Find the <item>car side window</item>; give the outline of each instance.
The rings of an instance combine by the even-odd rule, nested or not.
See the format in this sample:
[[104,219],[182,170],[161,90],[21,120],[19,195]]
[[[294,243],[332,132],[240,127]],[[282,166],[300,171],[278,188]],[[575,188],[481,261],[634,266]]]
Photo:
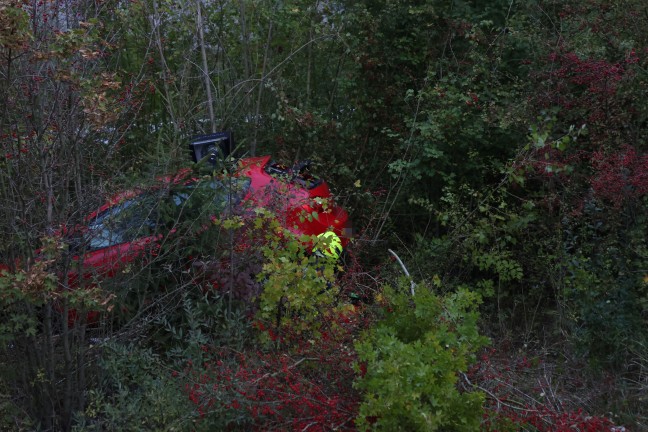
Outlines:
[[152,234],[155,230],[157,222],[157,212],[156,197],[150,194],[144,194],[122,202],[104,211],[89,223],[88,230],[84,236],[89,250],[96,250],[135,240]]
[[[100,213],[88,225],[88,229],[83,237],[87,250],[91,251],[109,247],[128,242],[154,234],[164,216],[175,220],[179,218],[188,217],[193,219],[200,215],[195,212],[204,213],[208,215],[217,215],[226,212],[229,206],[235,207],[239,205],[249,189],[252,180],[247,177],[233,177],[228,179],[203,181],[183,186],[164,197],[154,193],[145,193],[117,204]],[[170,199],[171,213],[168,213],[168,206],[159,204]]]

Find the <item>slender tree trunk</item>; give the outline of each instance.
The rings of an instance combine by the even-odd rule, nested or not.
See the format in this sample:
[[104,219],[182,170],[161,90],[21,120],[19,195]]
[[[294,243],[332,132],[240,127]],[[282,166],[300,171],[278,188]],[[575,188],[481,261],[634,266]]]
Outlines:
[[260,124],[260,113],[262,96],[265,84],[267,63],[268,63],[269,49],[272,37],[273,24],[272,20],[269,25],[267,38],[264,53],[264,57],[262,66],[261,79],[259,84],[254,120],[254,132],[253,139],[250,146],[250,152],[252,156],[255,156],[257,147],[258,131]]
[[[252,106],[250,98],[250,93],[254,88],[250,88],[248,91],[249,85],[247,82],[252,78],[252,61],[250,51],[249,33],[247,27],[247,18],[245,4],[245,0],[239,0],[238,4],[239,8],[239,14],[241,26],[242,54],[242,59],[244,76],[241,81],[244,81],[242,88],[244,96],[244,100],[243,104],[246,118],[251,114]],[[251,145],[251,154],[254,155],[254,151],[252,149],[253,145]]]
[[196,0],[197,12],[197,19],[196,25],[197,25],[200,48],[201,52],[202,66],[202,74],[204,81],[207,99],[208,110],[212,133],[216,131],[216,123],[213,105],[212,89],[212,85],[209,72],[204,37],[202,11],[201,13],[202,6],[200,0]]
[[179,127],[174,107],[174,103],[169,84],[169,68],[166,59],[162,39],[160,32],[160,27],[162,19],[158,11],[157,0],[152,1],[154,15],[151,21],[154,31],[155,41],[160,59],[163,84],[165,95],[164,94],[167,104],[167,109],[173,125],[175,136],[179,136]]
[[[307,56],[308,57],[307,64],[306,89],[306,106],[310,108],[311,100],[311,90],[312,92],[311,86],[312,72],[313,50],[313,44],[309,43],[308,47]],[[313,29],[312,18],[311,20],[309,31],[309,42],[313,37]]]

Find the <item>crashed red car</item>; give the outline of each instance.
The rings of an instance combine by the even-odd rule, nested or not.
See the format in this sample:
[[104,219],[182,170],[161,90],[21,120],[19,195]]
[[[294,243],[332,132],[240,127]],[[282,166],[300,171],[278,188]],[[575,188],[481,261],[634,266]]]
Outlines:
[[[334,235],[338,249],[345,247],[349,241],[351,230],[347,212],[333,202],[332,195],[326,182],[310,174],[307,163],[301,163],[291,167],[272,162],[269,156],[240,159],[232,175],[194,177],[191,170],[185,170],[173,176],[164,177],[150,187],[120,193],[87,217],[85,226],[74,228],[68,238],[77,254],[75,260],[85,279],[104,279],[113,277],[132,262],[157,252],[161,244],[175,235],[175,225],[162,225],[161,209],[174,209],[174,218],[192,221],[196,209],[191,206],[192,197],[200,193],[207,195],[208,207],[202,206],[200,212],[208,212],[212,219],[231,214],[243,214],[242,221],[251,214],[250,210],[259,207],[271,208],[285,228],[297,235],[317,236],[325,233],[329,236]],[[79,271],[68,273],[70,287],[79,286],[78,276]],[[342,250],[335,250],[335,256]]]
[[[85,222],[78,226],[65,228],[59,233],[68,247],[72,259],[68,270],[61,270],[67,277],[67,286],[71,288],[88,287],[135,269],[139,260],[151,261],[168,242],[182,239],[184,247],[178,251],[189,255],[194,244],[209,238],[203,232],[214,228],[213,219],[238,216],[243,223],[254,218],[254,209],[260,207],[269,208],[285,228],[298,236],[302,235],[317,236],[325,233],[335,237],[336,257],[349,241],[351,230],[347,211],[334,204],[327,182],[309,173],[309,163],[304,162],[289,166],[272,162],[269,156],[242,158],[229,171],[228,175],[212,175],[221,169],[210,169],[210,175],[198,175],[199,169],[187,169],[159,179],[152,184],[118,193],[85,218]],[[207,145],[194,150],[194,161],[199,163],[224,156],[226,152],[217,155],[218,147],[214,147],[212,139],[226,134],[213,134],[198,143]],[[198,225],[191,232],[195,237],[187,236],[189,230],[182,231],[179,226]],[[75,320],[76,312],[71,311],[70,319]],[[209,257],[214,263],[220,257]]]

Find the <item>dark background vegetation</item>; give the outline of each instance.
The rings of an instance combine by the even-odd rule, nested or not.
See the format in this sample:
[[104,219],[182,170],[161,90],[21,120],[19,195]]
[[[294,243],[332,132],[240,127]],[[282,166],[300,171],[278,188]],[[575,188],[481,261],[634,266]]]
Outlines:
[[[0,0],[0,258],[10,267],[0,279],[0,429],[7,430],[467,430],[611,430],[613,424],[648,431],[648,311],[648,127],[648,8],[643,0],[512,1],[340,1]],[[198,240],[168,242],[156,259],[129,266],[116,279],[88,281],[88,289],[69,289],[74,255],[58,235],[61,227],[78,224],[117,190],[148,183],[189,163],[187,144],[192,135],[232,129],[242,155],[269,155],[286,162],[310,158],[352,217],[356,234],[331,295],[317,296],[327,278],[298,264],[309,257],[296,240],[287,254],[270,235],[252,253],[236,251],[237,221],[226,221],[213,233],[200,232],[200,220],[181,229],[199,231]],[[189,270],[189,259],[229,260],[220,276],[267,289],[256,301],[211,291]],[[254,227],[267,235],[279,226],[271,211],[259,213]],[[417,285],[413,294],[400,266],[388,249],[395,251]],[[83,311],[101,311],[99,322],[88,323]],[[71,309],[81,318],[67,326]],[[289,312],[282,293],[290,286]]]

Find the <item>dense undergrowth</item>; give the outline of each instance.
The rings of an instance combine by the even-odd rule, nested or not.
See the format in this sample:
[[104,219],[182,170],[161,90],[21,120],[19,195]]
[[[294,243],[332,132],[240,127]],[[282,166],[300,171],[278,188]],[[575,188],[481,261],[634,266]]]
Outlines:
[[[0,430],[375,430],[596,431],[647,430],[648,354],[648,163],[647,122],[648,10],[643,1],[360,1],[118,2],[0,1],[0,367]],[[77,250],[67,233],[118,191],[152,183],[155,178],[188,166],[187,143],[192,134],[233,129],[239,155],[270,154],[286,162],[310,157],[354,220],[355,238],[340,262],[319,259],[310,253],[316,239],[294,238],[271,207],[214,218],[197,199],[189,221],[161,207],[162,226],[174,232],[148,259],[131,263],[109,279],[73,280]]]

